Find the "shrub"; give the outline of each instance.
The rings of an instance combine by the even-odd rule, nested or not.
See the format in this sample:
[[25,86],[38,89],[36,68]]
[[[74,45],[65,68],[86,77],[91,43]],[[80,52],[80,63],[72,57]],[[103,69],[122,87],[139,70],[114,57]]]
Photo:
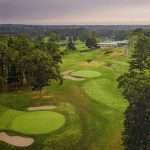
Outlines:
[[105,51],[104,55],[107,55],[113,53],[113,51],[111,50],[107,51]]

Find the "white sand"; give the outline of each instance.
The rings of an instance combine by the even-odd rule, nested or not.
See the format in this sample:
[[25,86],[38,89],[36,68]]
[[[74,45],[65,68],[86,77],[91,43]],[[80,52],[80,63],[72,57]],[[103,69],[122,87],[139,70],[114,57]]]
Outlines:
[[86,79],[82,78],[77,78],[72,76],[66,75],[62,78],[71,80],[76,81],[82,81]]
[[74,71],[76,70],[67,70],[69,71],[65,71],[62,73],[60,74],[67,75],[73,72]]
[[5,132],[1,132],[0,135],[0,141],[2,141],[14,146],[21,147],[25,147],[29,146],[33,144],[34,140],[33,138],[29,138],[18,136],[10,136],[6,133]]
[[56,108],[56,106],[52,105],[48,105],[50,106],[45,106],[31,107],[30,107],[26,109],[30,111],[41,110],[51,110]]

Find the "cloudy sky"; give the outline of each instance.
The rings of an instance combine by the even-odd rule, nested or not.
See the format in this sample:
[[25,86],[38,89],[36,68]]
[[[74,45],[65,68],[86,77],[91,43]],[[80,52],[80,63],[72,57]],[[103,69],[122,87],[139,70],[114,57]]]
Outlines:
[[150,0],[0,0],[0,23],[21,24],[37,24],[58,25],[62,25],[83,24],[150,24]]

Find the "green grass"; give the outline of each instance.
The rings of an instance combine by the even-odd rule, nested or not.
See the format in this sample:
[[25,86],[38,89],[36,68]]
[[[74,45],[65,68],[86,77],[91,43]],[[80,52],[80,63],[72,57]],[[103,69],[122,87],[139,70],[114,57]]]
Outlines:
[[53,131],[58,129],[64,125],[65,121],[65,117],[59,113],[51,111],[38,111],[32,112],[20,111],[13,109],[8,108],[0,105],[0,130],[6,130],[13,131],[26,134],[42,134],[49,133]]
[[[0,111],[1,109],[0,114],[0,130],[9,130],[10,129],[10,125],[11,125],[13,119],[14,119],[18,116],[24,114],[24,112],[23,111],[19,111],[12,109],[10,109],[6,107],[0,105]],[[3,113],[2,111],[3,109]]]
[[[79,40],[75,41],[75,46],[77,51],[86,51],[90,49],[85,45],[85,43]],[[58,43],[60,47],[59,49],[62,51],[66,50],[67,48],[66,49],[67,41],[65,40],[63,40],[59,42]],[[43,43],[48,43],[49,39],[49,37],[45,37],[43,41],[45,42]]]
[[75,41],[75,46],[77,51],[86,51],[90,49],[85,45],[85,43],[79,40]]
[[43,43],[48,43],[49,41],[49,37],[45,37],[43,41],[45,42]]
[[[95,70],[102,73],[101,77],[95,78],[91,78],[79,84],[78,87],[81,92],[79,94],[74,90],[72,90],[80,99],[77,103],[83,99],[85,100],[84,104],[85,106],[82,106],[82,110],[84,110],[86,106],[88,102],[88,98],[84,95],[82,90],[84,90],[86,94],[90,97],[90,102],[89,106],[90,110],[88,111],[89,117],[84,120],[86,123],[89,118],[90,122],[89,126],[93,129],[90,131],[88,131],[85,129],[87,133],[90,132],[91,138],[92,144],[92,148],[88,149],[100,150],[98,149],[105,150],[123,150],[121,135],[123,128],[124,112],[127,106],[127,101],[123,97],[118,89],[116,80],[119,75],[125,72],[128,68],[128,64],[129,58],[123,55],[124,49],[122,48],[112,48],[113,53],[108,55],[103,54],[107,51],[105,49],[98,51],[93,51],[85,53],[77,57],[77,53],[71,55],[64,59],[65,64],[62,66],[64,70],[67,65],[67,69],[82,70],[80,69]],[[96,61],[100,63],[99,68],[92,66],[81,66],[80,63],[85,61],[89,58]],[[109,61],[113,64],[110,66],[105,66],[105,61]],[[69,57],[72,57],[71,64],[67,64]],[[81,110],[81,106],[76,107]],[[73,95],[75,98],[75,94]]]
[[126,104],[125,101],[121,95],[119,91],[118,91],[115,83],[108,79],[96,79],[85,83],[84,86],[83,86],[86,92],[89,96],[95,100],[100,103],[102,103],[111,108],[111,107],[115,109],[119,109],[126,108]]
[[101,73],[97,71],[91,70],[81,70],[79,71],[75,71],[71,73],[72,76],[79,77],[92,78],[98,77],[101,76]]
[[63,126],[65,122],[65,120],[64,116],[58,113],[50,111],[35,111],[37,112],[32,112],[24,113],[15,118],[12,122],[10,128],[14,131],[26,134],[43,134],[51,132],[56,130]]
[[[102,74],[97,77],[86,78],[86,80],[81,82],[74,82],[70,80],[64,80],[63,86],[59,86],[58,83],[54,82],[49,86],[46,87],[43,92],[45,94],[52,95],[52,97],[46,100],[39,100],[35,99],[36,93],[31,91],[23,91],[0,94],[0,131],[7,131],[7,129],[11,127],[11,121],[20,116],[24,115],[24,111],[29,107],[33,106],[48,105],[52,104],[57,106],[55,111],[65,116],[66,122],[63,127],[58,130],[46,134],[32,135],[35,140],[35,144],[24,149],[29,150],[50,150],[54,149],[61,150],[84,150],[82,149],[91,150],[123,150],[122,143],[121,135],[123,128],[124,112],[127,106],[127,101],[123,97],[118,89],[116,80],[119,75],[123,73],[128,69],[128,65],[129,57],[123,55],[124,48],[110,48],[114,52],[106,56],[104,53],[108,50],[103,49],[93,50],[86,52],[81,53],[77,51],[75,52],[71,52],[67,55],[64,56],[63,61],[61,65],[62,72],[68,70],[79,70],[81,71],[92,70]],[[16,150],[19,148],[12,147],[1,142],[0,143],[1,150]],[[93,65],[81,65],[82,63],[87,62],[88,59],[95,61],[99,64],[98,67]],[[8,130],[10,134],[17,135],[23,135],[15,132],[11,132]],[[109,60],[113,64],[109,66],[105,65]],[[77,44],[81,44],[78,40]]]

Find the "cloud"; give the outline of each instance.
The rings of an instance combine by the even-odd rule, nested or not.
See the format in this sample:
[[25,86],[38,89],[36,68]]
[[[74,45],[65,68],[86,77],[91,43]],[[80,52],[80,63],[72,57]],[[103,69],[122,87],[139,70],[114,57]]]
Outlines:
[[7,23],[40,24],[93,24],[98,23],[96,24],[107,23],[118,23],[134,21],[141,23],[144,22],[148,22],[150,25],[150,9],[147,7],[150,6],[150,1],[148,0],[0,0],[0,23]]

